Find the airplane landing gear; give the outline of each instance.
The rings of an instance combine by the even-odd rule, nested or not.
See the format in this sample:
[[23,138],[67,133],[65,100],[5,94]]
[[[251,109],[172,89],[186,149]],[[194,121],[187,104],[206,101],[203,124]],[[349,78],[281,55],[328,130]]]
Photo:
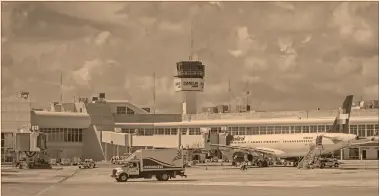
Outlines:
[[268,167],[269,164],[268,164],[267,160],[258,160],[257,165],[257,166],[261,168],[262,167]]

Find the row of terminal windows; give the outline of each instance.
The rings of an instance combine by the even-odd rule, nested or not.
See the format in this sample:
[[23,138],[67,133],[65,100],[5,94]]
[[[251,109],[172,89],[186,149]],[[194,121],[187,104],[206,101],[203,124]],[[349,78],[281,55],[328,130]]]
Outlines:
[[116,113],[119,114],[134,114],[135,112],[131,109],[125,106],[118,106],[116,109]]
[[[124,133],[129,133],[143,136],[160,135],[177,135],[178,133],[178,128],[144,128],[146,129],[140,128],[137,129],[133,128],[123,128],[122,131]],[[182,135],[201,135],[201,133],[200,128],[180,128]]]
[[79,142],[79,143],[83,142],[83,131],[82,129],[74,128],[40,128],[40,131],[47,134],[47,141],[50,142]]
[[[230,133],[233,135],[251,135],[274,134],[280,134],[303,133],[310,133],[325,132],[331,130],[331,125],[304,125],[302,126],[267,126],[245,127],[228,127],[225,132]],[[130,133],[143,136],[160,135],[174,135],[178,134],[178,128],[123,128],[122,131],[124,133]],[[379,124],[361,124],[357,125],[349,125],[349,133],[358,135],[362,137],[366,137],[373,136],[379,131]],[[200,128],[180,128],[183,135],[201,135]],[[211,133],[219,133],[224,132],[221,127],[211,127]]]
[[[280,141],[278,140],[276,141],[237,141],[231,142],[237,144],[252,143],[256,144],[267,143],[280,143]],[[284,143],[312,143],[312,140],[283,140],[285,141],[281,141]]]

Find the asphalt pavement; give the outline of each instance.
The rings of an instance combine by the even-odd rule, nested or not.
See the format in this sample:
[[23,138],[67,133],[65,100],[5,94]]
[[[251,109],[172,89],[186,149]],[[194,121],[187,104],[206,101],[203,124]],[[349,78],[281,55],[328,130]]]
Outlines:
[[294,195],[305,196],[310,195],[351,196],[355,195],[371,196],[378,195],[378,170],[354,170],[322,169],[304,170],[293,168],[252,168],[242,172],[238,168],[228,167],[187,168],[188,178],[178,178],[163,182],[156,181],[155,178],[151,179],[146,179],[130,180],[124,183],[117,182],[110,177],[112,168],[118,166],[112,165],[103,165],[99,168],[78,170],[77,167],[68,167],[61,170],[43,170],[37,171],[35,170],[23,171],[16,175],[8,174],[2,176],[2,194],[9,196],[78,196],[86,195],[99,196],[107,195],[158,196],[169,196],[173,195],[188,196],[186,195],[209,196],[252,195],[268,196],[283,195]]

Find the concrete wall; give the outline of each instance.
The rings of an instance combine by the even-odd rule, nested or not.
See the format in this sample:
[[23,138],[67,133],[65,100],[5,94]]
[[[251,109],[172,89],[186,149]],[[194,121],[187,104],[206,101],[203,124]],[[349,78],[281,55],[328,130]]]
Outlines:
[[96,126],[94,125],[93,125],[89,127],[84,134],[83,143],[83,156],[84,156],[88,158],[92,158],[93,160],[98,161],[104,160],[104,151],[101,143],[101,139],[102,135],[101,136],[101,131],[97,130]]
[[87,111],[90,116],[92,125],[96,125],[97,129],[99,129],[99,131],[106,130],[114,130],[115,121],[111,110],[108,104],[104,103],[90,103],[88,104],[87,105]]
[[[359,152],[359,158],[354,160],[360,160],[361,156],[363,150],[366,150],[366,160],[377,160],[379,159],[378,154],[379,147],[360,147]],[[343,150],[343,160],[349,160],[351,159],[350,154],[350,149],[348,148],[344,149]]]
[[83,143],[77,143],[57,142],[47,142],[48,150],[49,154],[51,158],[57,158],[55,159],[62,158],[70,158],[77,157],[84,158],[83,155]]
[[[178,147],[178,142],[179,140],[178,135],[157,135],[153,136],[133,136],[132,139],[132,146],[145,146],[164,147]],[[183,147],[198,148],[203,148],[204,146],[204,137],[201,135],[182,135],[182,137],[181,142]]]
[[128,151],[128,147],[113,144],[105,143],[103,142],[102,144],[104,151],[105,156],[107,161],[111,161],[109,160],[114,156],[125,156],[125,152],[126,154]]
[[62,112],[57,112],[37,111],[32,111],[31,116],[31,121],[32,125],[37,125],[41,128],[87,128],[90,126],[91,120],[89,115],[87,114],[82,113]]

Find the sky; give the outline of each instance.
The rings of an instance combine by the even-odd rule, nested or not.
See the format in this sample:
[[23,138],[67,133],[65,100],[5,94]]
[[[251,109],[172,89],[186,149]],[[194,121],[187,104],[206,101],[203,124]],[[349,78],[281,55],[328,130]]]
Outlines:
[[[194,53],[206,66],[206,72],[204,92],[198,94],[198,107],[222,104],[246,104],[245,92],[250,91],[248,101],[255,110],[298,110],[320,108],[336,109],[347,94],[354,94],[356,99],[378,99],[378,2],[2,2],[1,25],[2,57],[1,70],[2,97],[14,96],[23,90],[30,92],[34,107],[46,107],[49,103],[60,100],[60,78],[62,73],[63,102],[71,102],[79,97],[90,97],[101,92],[105,92],[108,99],[126,99],[140,106],[149,107],[153,106],[153,73],[156,72],[156,100],[157,112],[172,113],[181,112],[181,94],[175,92],[173,79],[176,69],[176,62],[188,59],[191,52],[190,46],[191,36],[191,19],[193,22]],[[230,77],[231,94],[228,93],[228,81]]]

